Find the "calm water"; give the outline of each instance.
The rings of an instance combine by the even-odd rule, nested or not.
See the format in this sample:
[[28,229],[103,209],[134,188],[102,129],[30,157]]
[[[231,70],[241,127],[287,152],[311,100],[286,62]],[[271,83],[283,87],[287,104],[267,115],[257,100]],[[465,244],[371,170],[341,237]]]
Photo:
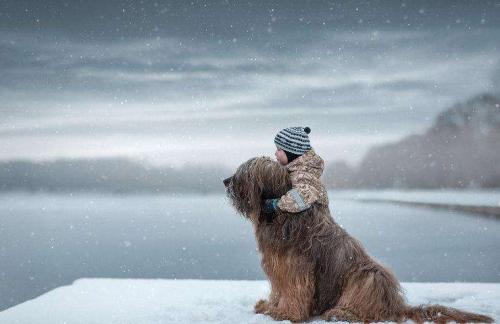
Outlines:
[[[177,196],[147,195],[126,196],[82,194],[72,196],[59,194],[17,194],[0,194],[0,311],[82,277],[147,278],[251,279],[263,279],[251,225],[235,213],[223,195],[200,196],[194,195]],[[335,219],[354,236],[361,240],[372,255],[392,268],[401,281],[444,282],[456,281],[500,282],[500,221],[451,212],[395,206],[388,204],[371,204],[335,199],[335,193],[331,191],[331,209]]]

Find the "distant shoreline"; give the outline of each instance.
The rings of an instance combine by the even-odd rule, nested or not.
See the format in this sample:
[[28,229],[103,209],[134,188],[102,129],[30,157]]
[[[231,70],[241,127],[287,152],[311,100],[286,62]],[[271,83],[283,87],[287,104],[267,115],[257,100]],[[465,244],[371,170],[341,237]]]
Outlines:
[[427,208],[436,209],[443,209],[479,215],[486,217],[495,219],[500,220],[500,207],[490,206],[466,205],[443,203],[419,202],[408,201],[400,200],[364,198],[365,199],[352,199],[357,201],[369,203],[385,203],[401,205],[406,206],[410,206]]

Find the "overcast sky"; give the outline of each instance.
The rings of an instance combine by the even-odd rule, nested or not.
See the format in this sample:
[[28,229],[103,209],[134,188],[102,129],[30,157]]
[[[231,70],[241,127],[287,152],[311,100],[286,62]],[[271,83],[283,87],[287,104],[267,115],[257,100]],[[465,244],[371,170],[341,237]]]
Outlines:
[[428,127],[439,112],[451,105],[480,93],[498,91],[500,82],[500,1],[372,1],[368,2],[272,1],[153,2],[139,1],[4,1],[0,5],[0,159],[45,159],[81,157],[128,156],[153,162],[178,165],[186,162],[221,163],[234,166],[255,155],[274,155],[273,136],[282,128],[290,126],[310,126],[312,145],[328,162],[341,159],[356,163],[370,146],[395,140]]

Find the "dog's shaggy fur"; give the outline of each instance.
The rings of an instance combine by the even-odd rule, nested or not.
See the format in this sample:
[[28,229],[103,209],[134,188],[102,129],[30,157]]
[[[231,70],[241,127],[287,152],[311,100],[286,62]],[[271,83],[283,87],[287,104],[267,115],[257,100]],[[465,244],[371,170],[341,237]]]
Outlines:
[[249,219],[253,224],[259,249],[262,255],[262,266],[269,279],[271,286],[269,300],[259,300],[255,306],[255,312],[267,314],[278,320],[304,321],[311,317],[320,315],[329,320],[365,322],[376,321],[394,321],[399,322],[409,319],[418,322],[430,321],[443,322],[449,321],[464,322],[493,322],[491,318],[438,305],[429,305],[414,307],[407,305],[399,283],[392,272],[372,259],[366,252],[361,243],[351,236],[334,221],[327,206],[313,204],[311,208],[301,213],[293,214],[278,211],[271,222],[262,211],[263,199],[279,197],[287,192],[292,186],[286,168],[266,157],[252,158],[241,165],[233,176],[224,180],[227,194],[237,211]]

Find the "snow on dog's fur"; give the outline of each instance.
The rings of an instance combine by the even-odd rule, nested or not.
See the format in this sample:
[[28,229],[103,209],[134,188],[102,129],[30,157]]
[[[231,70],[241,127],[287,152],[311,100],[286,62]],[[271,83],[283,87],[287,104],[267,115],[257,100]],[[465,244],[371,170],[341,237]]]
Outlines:
[[262,266],[271,284],[271,291],[268,300],[259,300],[255,306],[255,312],[267,314],[277,320],[305,321],[312,316],[320,315],[327,319],[346,321],[394,321],[399,322],[409,319],[419,322],[429,321],[444,322],[448,321],[465,322],[494,322],[488,317],[438,305],[427,305],[412,307],[407,304],[399,282],[391,271],[371,258],[358,240],[352,237],[333,220],[328,207],[315,204],[309,209],[301,213],[294,214],[277,211],[272,220],[267,219],[262,210],[263,199],[280,197],[292,187],[286,168],[266,157],[257,157],[249,160],[241,165],[233,176],[224,180],[227,194],[237,211],[250,220],[254,227],[256,239],[262,256]]

